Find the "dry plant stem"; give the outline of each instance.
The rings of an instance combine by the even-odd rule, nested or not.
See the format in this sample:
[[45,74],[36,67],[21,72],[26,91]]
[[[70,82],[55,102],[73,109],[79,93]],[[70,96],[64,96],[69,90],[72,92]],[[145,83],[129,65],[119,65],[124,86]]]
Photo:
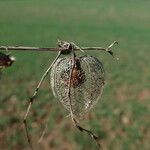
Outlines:
[[48,74],[50,70],[56,61],[59,57],[61,53],[62,52],[59,52],[55,59],[52,63],[48,68],[44,74],[43,75],[41,79],[38,84],[38,86],[37,86],[35,91],[33,95],[29,100],[29,104],[26,112],[24,116],[23,122],[25,127],[26,134],[28,141],[29,144],[31,149],[33,150],[33,148],[30,136],[28,131],[27,120],[28,115],[31,107],[39,90],[40,87],[43,81]]
[[[42,142],[45,135],[48,130],[48,125],[47,125],[49,121],[50,118],[48,116],[48,119],[46,119],[45,124],[45,126],[41,135],[38,141],[38,143],[41,143]],[[47,114],[49,114],[51,110],[52,109],[48,109]]]
[[50,47],[43,47],[45,48],[39,47],[35,47],[21,46],[0,46],[0,50],[7,50],[5,49],[9,50],[22,51],[61,51],[68,50],[66,48],[62,48]]
[[102,147],[99,143],[99,137],[98,137],[91,131],[84,128],[79,125],[78,124],[78,123],[75,118],[71,118],[73,119],[73,122],[78,129],[79,131],[83,132],[83,131],[89,134],[89,135],[95,142],[99,150],[102,150]]
[[86,129],[80,126],[74,116],[72,107],[72,103],[70,95],[71,91],[71,80],[73,71],[75,64],[75,55],[73,50],[72,49],[73,56],[72,63],[72,67],[70,73],[69,83],[68,90],[68,95],[70,106],[70,113],[72,121],[75,126],[79,131],[83,132],[83,131],[89,134],[89,135],[95,142],[98,147],[98,149],[100,149],[101,150],[102,148],[98,141],[99,139],[94,133],[89,130]]
[[[59,47],[55,48],[57,47],[42,47],[44,48],[40,47],[33,47],[17,46],[0,46],[0,50],[7,50],[5,49],[9,50],[24,51],[64,51],[68,50],[67,48]],[[78,51],[82,49],[83,50],[100,50],[108,52],[112,50],[109,49],[113,46],[115,45],[113,44],[118,44],[117,40],[116,42],[115,40],[114,42],[107,47],[108,48],[98,47],[80,47],[79,49],[78,45],[75,49],[74,47],[74,51]]]
[[48,129],[47,124],[46,124],[44,129],[42,133],[40,139],[39,137],[38,143],[41,143],[43,139],[45,134],[46,134],[47,130]]

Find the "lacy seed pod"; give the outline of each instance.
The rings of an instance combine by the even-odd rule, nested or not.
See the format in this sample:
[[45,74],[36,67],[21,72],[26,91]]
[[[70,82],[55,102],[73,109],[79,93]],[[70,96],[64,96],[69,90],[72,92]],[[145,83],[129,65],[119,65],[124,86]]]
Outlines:
[[[72,57],[70,56],[66,56],[68,57],[63,57],[58,59],[53,66],[51,72],[51,85],[54,96],[59,99],[59,100],[70,113],[71,108],[72,107],[73,114],[78,117],[82,116],[84,113],[88,111],[96,104],[102,93],[104,82],[104,69],[102,64],[97,58],[90,56],[75,57],[74,66],[72,73],[71,80],[70,79],[70,73],[73,65],[72,62]],[[71,85],[70,90],[70,99],[69,99],[68,95],[69,81],[71,81]],[[71,99],[71,107],[69,100]]]

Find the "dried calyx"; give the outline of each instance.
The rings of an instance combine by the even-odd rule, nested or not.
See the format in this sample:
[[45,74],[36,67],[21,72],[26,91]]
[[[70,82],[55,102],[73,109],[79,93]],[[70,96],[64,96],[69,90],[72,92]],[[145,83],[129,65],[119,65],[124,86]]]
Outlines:
[[15,57],[9,55],[4,53],[0,52],[0,68],[3,68],[11,66],[14,61],[15,61]]
[[[84,56],[78,57],[76,56],[73,62],[73,58],[69,55],[70,56],[64,56],[59,58],[55,63],[52,68],[51,73],[51,85],[54,96],[56,96],[69,112],[71,107],[74,115],[80,118],[85,113],[88,111],[96,104],[102,93],[104,84],[105,77],[104,76],[104,69],[102,64],[97,58],[90,56]],[[70,91],[69,97],[68,95],[68,91]],[[71,105],[70,102],[70,98],[71,100]]]

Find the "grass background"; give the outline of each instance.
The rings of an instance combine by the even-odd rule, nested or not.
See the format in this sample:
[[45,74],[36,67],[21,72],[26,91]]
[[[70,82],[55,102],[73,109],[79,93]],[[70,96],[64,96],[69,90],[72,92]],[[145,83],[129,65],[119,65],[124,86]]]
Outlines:
[[[106,83],[102,98],[94,109],[87,115],[86,119],[81,122],[81,124],[97,133],[100,137],[104,150],[150,150],[150,120],[149,122],[150,114],[150,63],[149,59],[150,55],[150,8],[150,1],[146,0],[125,0],[78,0],[74,1],[64,0],[0,0],[0,45],[16,45],[39,46],[56,46],[57,39],[61,39],[75,42],[80,46],[106,46],[115,40],[119,41],[119,45],[115,47],[114,52],[120,58],[118,62],[108,55],[97,51],[92,51],[88,53],[99,58],[104,64],[106,75]],[[3,70],[3,75],[0,81],[0,150],[28,150],[28,144],[25,135],[22,123],[23,116],[27,107],[27,100],[32,94],[41,76],[57,54],[53,52],[11,52],[18,59],[11,68]],[[49,78],[47,78],[41,88],[39,95],[34,104],[28,120],[30,125],[30,131],[35,149],[68,150],[96,150],[95,144],[85,135],[80,134],[72,125],[70,118],[65,117],[67,114],[63,108],[53,96],[49,83]],[[41,133],[47,118],[48,120],[48,131],[41,144],[36,144]]]

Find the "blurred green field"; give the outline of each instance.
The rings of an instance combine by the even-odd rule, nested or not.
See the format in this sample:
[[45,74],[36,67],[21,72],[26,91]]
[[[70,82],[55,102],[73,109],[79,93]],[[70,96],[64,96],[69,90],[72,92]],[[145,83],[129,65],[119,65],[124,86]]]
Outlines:
[[[150,8],[150,1],[146,0],[92,0],[73,0],[75,1],[63,0],[0,0],[0,45],[15,45],[38,46],[42,47],[47,46],[56,46],[57,39],[61,39],[75,42],[80,46],[101,46],[105,47],[115,40],[119,41],[119,45],[114,48],[115,53],[119,58],[118,62],[107,54],[97,51],[88,51],[88,53],[99,58],[104,64],[106,75],[106,85],[101,99],[97,105],[87,116],[81,123],[85,127],[91,129],[100,136],[102,145],[104,150],[149,150],[150,148],[150,63]],[[27,106],[27,98],[32,95],[37,83],[44,72],[57,54],[53,52],[11,52],[18,59],[11,68],[3,70],[3,75],[0,81],[0,150],[27,150],[29,149],[22,122]],[[81,134],[73,127],[70,118],[68,118],[65,110],[57,100],[53,97],[49,82],[49,76],[43,84],[35,103],[32,108],[28,121],[30,125],[30,131],[35,149],[46,150],[96,150],[97,148],[87,135]],[[40,145],[37,142],[48,118],[48,131]]]

